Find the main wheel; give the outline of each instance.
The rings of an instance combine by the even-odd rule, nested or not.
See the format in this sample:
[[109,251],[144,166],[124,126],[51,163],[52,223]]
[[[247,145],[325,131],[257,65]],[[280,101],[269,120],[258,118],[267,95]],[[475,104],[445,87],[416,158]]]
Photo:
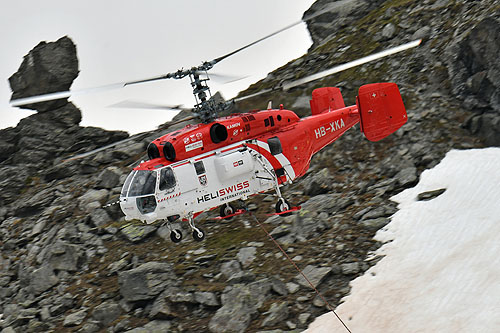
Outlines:
[[198,228],[196,229],[198,230],[194,229],[192,234],[195,241],[202,241],[205,237],[205,233],[202,229]]
[[[276,204],[276,212],[279,213],[283,212],[284,211],[290,210],[291,206],[287,200],[283,199],[279,199],[277,203]],[[282,214],[279,216],[288,216],[292,214],[292,212],[288,212],[288,213]]]
[[[225,204],[221,206],[220,207],[220,216],[223,217],[230,215],[235,213],[235,207],[230,204]],[[230,217],[226,219],[229,220],[230,220],[234,217]]]
[[182,233],[179,229],[175,229],[171,231],[170,236],[171,240],[175,243],[179,243],[182,239]]

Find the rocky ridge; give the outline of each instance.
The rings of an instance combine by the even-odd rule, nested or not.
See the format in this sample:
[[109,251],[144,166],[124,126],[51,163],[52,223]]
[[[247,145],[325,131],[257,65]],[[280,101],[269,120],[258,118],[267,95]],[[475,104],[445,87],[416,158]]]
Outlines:
[[[208,234],[204,243],[195,243],[188,237],[179,244],[170,243],[167,228],[124,222],[117,205],[103,206],[116,201],[125,177],[133,163],[144,157],[145,146],[159,134],[154,132],[82,160],[63,161],[69,156],[125,138],[126,133],[79,127],[79,110],[69,102],[58,102],[21,121],[17,127],[0,130],[0,248],[0,326],[3,332],[73,331],[78,332],[181,332],[300,331],[317,316],[329,310],[248,215],[221,222],[206,221],[201,223]],[[270,95],[238,106],[243,110],[265,104],[269,98],[303,114],[308,113],[305,103],[313,88],[328,85],[341,87],[347,104],[352,104],[358,85],[379,81],[394,81],[399,85],[408,110],[409,122],[398,132],[378,143],[367,142],[358,131],[352,130],[315,156],[307,176],[286,188],[285,194],[293,204],[302,204],[302,211],[286,218],[265,216],[275,203],[272,196],[251,200],[248,206],[334,307],[349,291],[349,282],[380,259],[369,254],[381,245],[373,240],[374,233],[388,223],[396,208],[390,197],[417,182],[421,171],[437,164],[448,150],[498,145],[499,122],[498,95],[500,85],[497,59],[499,6],[493,1],[379,1],[376,7],[360,0],[345,7],[343,1],[318,1],[310,8],[311,13],[331,5],[331,11],[308,24],[315,44],[307,54],[270,74],[241,95],[274,85],[277,80],[290,79],[365,55],[380,48],[422,37],[426,42],[418,49],[343,73],[286,94]],[[420,200],[430,200],[446,189],[435,189],[441,191],[422,194]],[[64,72],[74,73],[73,60],[69,60]],[[72,49],[65,39],[62,49]]]

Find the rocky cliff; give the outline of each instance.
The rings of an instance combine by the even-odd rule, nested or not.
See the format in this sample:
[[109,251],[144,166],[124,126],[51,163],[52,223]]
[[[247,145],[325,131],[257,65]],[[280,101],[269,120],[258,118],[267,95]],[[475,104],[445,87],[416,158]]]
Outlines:
[[[117,205],[105,206],[116,201],[125,177],[134,163],[144,157],[145,147],[158,133],[132,138],[128,142],[83,159],[66,161],[66,157],[125,138],[127,134],[79,126],[80,112],[72,103],[61,101],[33,107],[40,112],[21,121],[17,127],[0,130],[0,327],[2,332],[79,331],[181,332],[300,331],[317,316],[329,311],[251,218],[245,215],[230,221],[200,223],[209,234],[203,243],[196,243],[188,237],[178,245],[170,242],[166,228],[125,222]],[[333,1],[317,0],[308,13],[329,8],[329,12],[308,23],[314,43],[307,54],[278,69],[251,87],[243,95],[321,70],[415,38],[423,38],[425,43],[417,49],[335,75],[288,92],[272,94],[237,106],[242,110],[265,107],[269,98],[305,115],[308,111],[307,102],[313,88],[327,85],[341,87],[347,104],[353,104],[357,89],[362,84],[380,81],[398,82],[408,110],[409,122],[398,132],[378,143],[367,142],[358,131],[352,130],[314,157],[307,176],[285,189],[285,196],[294,204],[302,204],[302,210],[293,216],[266,218],[275,202],[272,196],[251,200],[248,206],[334,307],[349,291],[349,282],[378,261],[368,254],[380,245],[371,237],[387,223],[397,207],[389,200],[392,195],[416,183],[422,170],[436,165],[448,150],[500,145],[499,71],[498,52],[500,6],[495,2],[389,0],[385,1]],[[30,95],[27,82],[46,72],[45,87],[37,93],[68,89],[77,73],[74,48],[68,38],[63,38],[60,47],[51,43],[40,43],[24,60],[19,72],[10,79],[15,97]],[[47,59],[64,59],[64,65],[52,64],[47,66]],[[421,199],[431,199],[433,194],[424,194]]]

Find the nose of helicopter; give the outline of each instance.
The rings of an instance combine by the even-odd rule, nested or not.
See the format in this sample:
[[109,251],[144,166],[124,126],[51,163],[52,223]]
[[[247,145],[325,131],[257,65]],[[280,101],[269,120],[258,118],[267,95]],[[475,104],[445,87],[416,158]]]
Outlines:
[[120,198],[120,206],[127,220],[137,219],[147,223],[151,223],[157,219],[156,209],[157,205],[155,194],[156,182],[156,171],[148,170],[133,170],[127,178],[123,186]]

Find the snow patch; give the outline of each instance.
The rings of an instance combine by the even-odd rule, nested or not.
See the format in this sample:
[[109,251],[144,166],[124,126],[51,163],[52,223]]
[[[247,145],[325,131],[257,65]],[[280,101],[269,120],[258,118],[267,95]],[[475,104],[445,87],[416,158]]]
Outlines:
[[[418,185],[391,198],[399,204],[399,211],[393,215],[391,223],[376,234],[376,239],[386,242],[375,254],[386,256],[363,275],[352,282],[352,292],[336,310],[339,315],[353,332],[499,332],[500,326],[500,148],[490,148],[463,151],[451,150],[436,168],[422,172]],[[310,333],[333,332],[347,332],[331,312],[317,318],[306,331]],[[443,194],[429,201],[417,201],[418,193],[446,188]]]

